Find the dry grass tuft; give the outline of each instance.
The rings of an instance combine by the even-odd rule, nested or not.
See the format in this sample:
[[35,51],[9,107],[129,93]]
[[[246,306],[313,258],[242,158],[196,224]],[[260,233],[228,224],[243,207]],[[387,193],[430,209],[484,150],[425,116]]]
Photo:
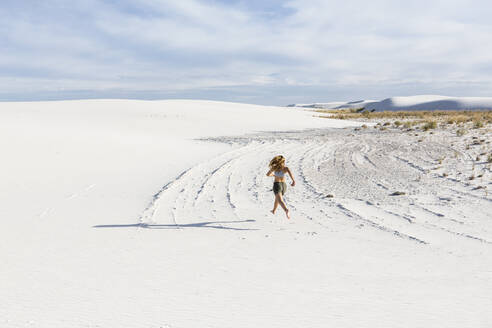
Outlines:
[[450,124],[460,124],[465,123],[469,121],[469,118],[465,115],[457,114],[459,115],[450,115],[447,120],[447,123]]

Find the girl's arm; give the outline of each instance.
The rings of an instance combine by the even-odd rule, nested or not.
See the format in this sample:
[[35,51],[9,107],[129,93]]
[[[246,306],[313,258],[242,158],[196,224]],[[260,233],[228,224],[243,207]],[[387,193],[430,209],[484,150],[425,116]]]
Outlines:
[[289,168],[287,167],[286,166],[286,170],[292,181],[291,186],[295,186],[295,180]]
[[267,172],[266,176],[273,176],[273,169],[271,169]]

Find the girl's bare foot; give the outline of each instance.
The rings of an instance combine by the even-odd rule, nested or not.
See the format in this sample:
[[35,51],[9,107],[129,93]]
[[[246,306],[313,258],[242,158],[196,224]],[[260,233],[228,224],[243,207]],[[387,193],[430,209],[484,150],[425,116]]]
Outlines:
[[289,210],[286,210],[285,212],[288,219],[290,219]]
[[273,214],[275,214],[275,211],[273,210],[269,211]]

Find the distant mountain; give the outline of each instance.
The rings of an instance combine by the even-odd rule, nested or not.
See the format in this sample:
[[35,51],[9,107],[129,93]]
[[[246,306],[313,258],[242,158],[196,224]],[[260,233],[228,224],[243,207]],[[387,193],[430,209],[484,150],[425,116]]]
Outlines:
[[417,95],[419,96],[393,97],[379,101],[371,100],[363,100],[348,102],[337,102],[288,105],[292,107],[317,108],[324,109],[364,108],[373,111],[402,111],[425,110],[492,110],[492,97],[451,97],[435,95]]

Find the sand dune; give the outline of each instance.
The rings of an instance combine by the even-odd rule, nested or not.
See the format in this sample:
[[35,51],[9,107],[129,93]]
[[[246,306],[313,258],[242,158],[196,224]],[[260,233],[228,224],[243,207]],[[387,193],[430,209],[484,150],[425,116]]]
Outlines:
[[348,102],[315,103],[313,104],[297,104],[292,106],[311,108],[338,109],[349,108],[364,108],[368,110],[384,111],[413,110],[492,110],[492,97],[450,97],[434,95],[417,95],[419,96],[396,97],[388,98],[380,101],[368,100],[364,100]]

